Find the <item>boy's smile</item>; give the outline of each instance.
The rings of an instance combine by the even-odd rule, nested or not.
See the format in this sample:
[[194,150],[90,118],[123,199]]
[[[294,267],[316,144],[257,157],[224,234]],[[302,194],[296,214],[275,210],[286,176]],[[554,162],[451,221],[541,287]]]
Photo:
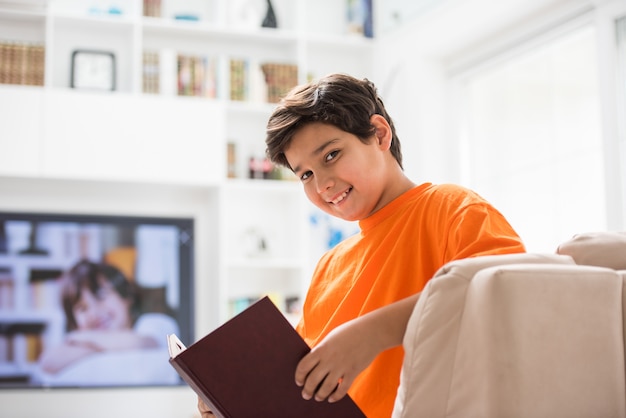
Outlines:
[[352,189],[353,188],[350,188],[346,191],[345,191],[342,193],[336,198],[331,200],[329,203],[336,205],[343,201],[345,199]]

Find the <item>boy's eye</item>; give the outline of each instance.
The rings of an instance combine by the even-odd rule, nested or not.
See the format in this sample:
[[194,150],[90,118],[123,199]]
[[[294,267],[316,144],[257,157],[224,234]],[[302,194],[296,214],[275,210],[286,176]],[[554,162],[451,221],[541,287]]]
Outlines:
[[337,150],[333,151],[332,151],[326,155],[326,160],[327,162],[335,158],[339,151]]
[[303,181],[307,179],[311,176],[312,172],[310,171],[306,171],[308,172],[303,173],[301,177],[300,178],[301,181]]

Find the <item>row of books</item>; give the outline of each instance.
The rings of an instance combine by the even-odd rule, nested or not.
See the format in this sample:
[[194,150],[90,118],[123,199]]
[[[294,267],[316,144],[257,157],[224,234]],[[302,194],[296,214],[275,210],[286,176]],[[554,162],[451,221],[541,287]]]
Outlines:
[[32,85],[43,86],[44,82],[45,62],[45,48],[43,44],[39,44],[20,42],[4,41],[0,43],[0,84],[9,84]]
[[[60,300],[59,288],[58,283],[54,280],[38,280],[27,285],[28,299],[29,308],[40,310],[57,308]],[[18,290],[13,279],[4,279],[0,275],[0,311],[12,311],[16,309],[16,294]]]
[[298,84],[298,69],[297,65],[272,63],[266,63],[261,66],[263,71],[268,89],[267,94],[267,101],[270,103],[276,103],[292,88]]
[[[281,63],[253,63],[245,59],[229,59],[229,99],[235,101],[247,101],[277,103],[289,90],[298,84],[298,65]],[[183,96],[190,96],[216,98],[218,94],[217,58],[197,55],[179,54],[176,57],[176,72],[177,94]],[[149,94],[159,94],[162,88],[160,74],[163,66],[158,52],[144,51],[143,56],[142,78],[143,92]]]
[[[210,58],[201,56],[184,55],[180,54],[176,56],[176,84],[177,94],[182,96],[217,97],[216,74],[216,61]],[[161,66],[159,52],[144,51],[143,55],[142,72],[142,92],[148,94],[159,94],[161,89],[160,72]]]
[[193,96],[214,98],[217,96],[216,89],[216,64],[214,59],[207,57],[182,55],[178,55],[177,60],[177,69],[178,95],[185,96]]
[[17,333],[15,334],[0,334],[0,364],[15,363],[22,365],[26,363],[33,363],[37,361],[43,350],[43,343],[41,333]]
[[287,92],[298,84],[298,66],[294,64],[278,63],[266,63],[256,64],[252,63],[247,60],[230,60],[230,99],[237,101],[259,101],[271,103],[277,103]]

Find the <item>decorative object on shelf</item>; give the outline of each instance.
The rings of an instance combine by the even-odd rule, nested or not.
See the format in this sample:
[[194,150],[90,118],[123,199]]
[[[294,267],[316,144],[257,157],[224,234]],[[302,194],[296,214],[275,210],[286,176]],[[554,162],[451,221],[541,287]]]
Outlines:
[[243,29],[254,29],[259,27],[259,23],[263,21],[266,12],[265,7],[265,0],[228,0],[227,5],[227,22],[229,27]]
[[71,77],[71,82],[70,84],[72,88],[111,91],[115,90],[116,86],[116,77],[115,56],[112,52],[89,50],[75,50],[72,54]]
[[201,18],[197,15],[193,14],[178,14],[174,15],[174,17],[175,20],[191,21],[199,21],[200,19]]
[[271,179],[274,170],[274,166],[271,162],[267,157],[261,158],[257,158],[251,155],[249,162],[249,179]]
[[277,28],[277,21],[275,13],[272,5],[271,0],[267,0],[267,11],[262,23],[262,27],[269,28]]
[[268,253],[268,244],[267,239],[264,233],[254,226],[249,226],[243,233],[240,242],[242,253],[245,257],[257,257],[266,256]]

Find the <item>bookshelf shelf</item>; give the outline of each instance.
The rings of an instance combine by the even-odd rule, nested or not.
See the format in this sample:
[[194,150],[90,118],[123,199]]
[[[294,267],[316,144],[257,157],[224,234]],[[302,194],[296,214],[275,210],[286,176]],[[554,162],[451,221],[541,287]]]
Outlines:
[[45,22],[46,15],[45,11],[18,10],[5,8],[0,5],[0,18],[5,19],[10,19],[14,21],[29,22],[33,22],[41,24]]
[[141,23],[143,30],[146,35],[157,35],[196,36],[210,38],[222,38],[219,40],[230,40],[228,39],[251,41],[259,45],[266,42],[274,42],[281,44],[296,41],[298,37],[297,33],[293,31],[284,29],[254,28],[241,29],[231,28],[227,26],[214,24],[210,22],[190,21],[186,21],[164,18],[144,17]]
[[[16,42],[21,45],[35,44],[45,49],[40,87],[22,86],[0,81],[0,150],[0,176],[71,180],[169,184],[206,187],[216,193],[213,231],[218,262],[217,271],[221,323],[230,317],[229,302],[238,297],[251,297],[264,290],[283,294],[284,298],[302,297],[311,272],[307,253],[309,208],[298,181],[249,180],[250,159],[263,159],[266,122],[280,94],[297,84],[331,72],[345,72],[365,78],[373,70],[373,40],[347,33],[345,1],[327,0],[271,0],[278,20],[278,28],[261,28],[266,1],[204,0],[162,0],[153,17],[142,0],[84,2],[80,0],[44,0],[15,6],[0,5],[0,42]],[[112,52],[115,57],[115,91],[74,90],[70,86],[73,52],[79,49]],[[242,253],[247,229],[261,231],[269,252],[261,257],[249,257]],[[257,17],[239,21],[244,3],[255,4]]]
[[75,13],[66,13],[62,14],[57,14],[53,16],[54,25],[59,25],[67,29],[80,30],[93,29],[94,26],[109,30],[130,29],[135,26],[136,23],[134,18],[128,16],[108,15],[86,15]]
[[296,271],[301,268],[301,261],[296,259],[286,258],[279,258],[269,256],[271,257],[266,257],[234,258],[228,261],[228,265],[230,269],[250,269],[254,270],[259,269],[288,269]]

